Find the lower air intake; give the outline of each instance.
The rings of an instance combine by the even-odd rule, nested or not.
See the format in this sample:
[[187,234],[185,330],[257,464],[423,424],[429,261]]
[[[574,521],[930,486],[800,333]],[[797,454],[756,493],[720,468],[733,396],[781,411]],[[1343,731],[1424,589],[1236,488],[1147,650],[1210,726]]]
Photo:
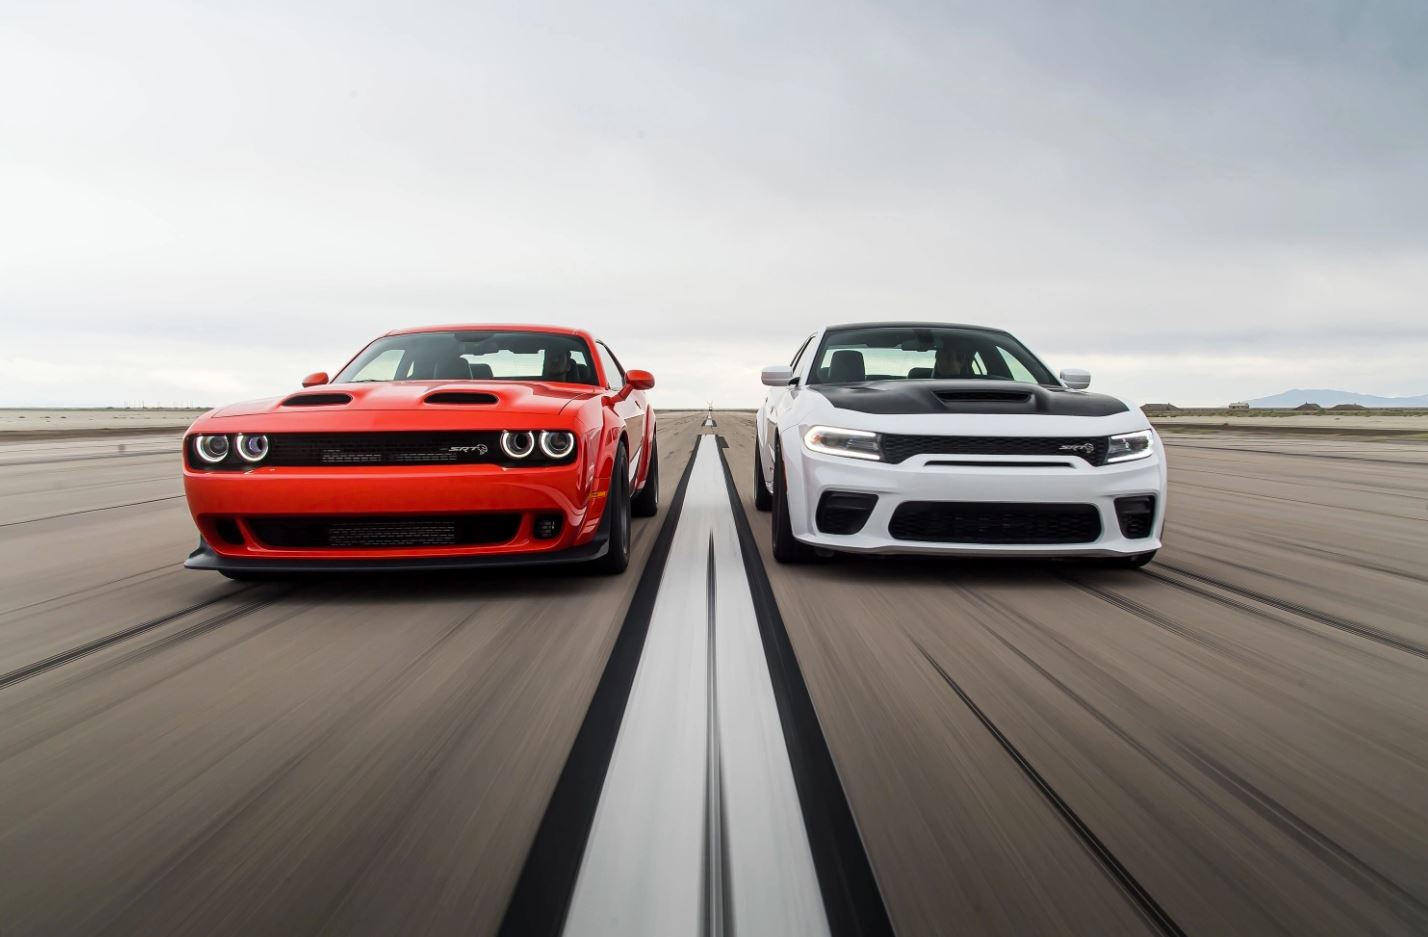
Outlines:
[[979,544],[1056,544],[1089,543],[1099,538],[1102,529],[1098,509],[1090,504],[1041,504],[974,502],[906,502],[896,509],[889,524],[889,533],[894,539],[914,541]]
[[249,518],[248,525],[260,541],[270,547],[296,549],[380,549],[387,548],[472,546],[504,543],[514,538],[522,520],[518,513],[493,513],[488,514],[432,516],[428,517],[378,517],[358,516]]
[[1151,536],[1156,503],[1155,497],[1147,495],[1117,498],[1115,504],[1118,521],[1123,536],[1129,539],[1142,539]]
[[877,502],[877,495],[865,493],[828,491],[821,496],[815,518],[818,530],[823,533],[839,535],[852,535],[862,530]]

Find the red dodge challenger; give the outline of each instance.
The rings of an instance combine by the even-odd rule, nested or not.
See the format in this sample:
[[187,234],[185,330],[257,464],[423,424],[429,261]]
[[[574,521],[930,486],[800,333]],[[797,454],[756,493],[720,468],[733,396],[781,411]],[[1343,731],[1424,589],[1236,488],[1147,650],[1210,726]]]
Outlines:
[[643,394],[655,384],[649,372],[623,369],[609,347],[581,330],[504,325],[434,327],[392,332],[371,343],[331,380],[323,372],[306,377],[300,393],[216,409],[193,423],[184,440],[184,481],[187,500],[202,540],[185,565],[242,580],[295,571],[405,570],[588,561],[607,572],[621,572],[629,564],[631,515],[652,516],[658,511],[658,456],[655,443],[655,417]]

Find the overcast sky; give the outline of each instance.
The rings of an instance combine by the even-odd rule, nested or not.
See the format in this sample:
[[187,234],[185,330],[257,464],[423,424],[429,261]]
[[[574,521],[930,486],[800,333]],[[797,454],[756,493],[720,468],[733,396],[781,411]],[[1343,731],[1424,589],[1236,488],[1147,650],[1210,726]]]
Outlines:
[[656,372],[655,405],[755,405],[760,366],[787,361],[806,334],[824,322],[911,318],[986,324],[1011,329],[1053,366],[1092,369],[1094,388],[1144,401],[1213,405],[1306,385],[1385,394],[1428,393],[1428,3],[1404,2],[874,2],[564,3],[0,0],[0,405],[214,403],[287,392],[308,370],[334,370],[370,338],[393,327],[441,322],[532,321],[588,327],[608,340],[628,365]]

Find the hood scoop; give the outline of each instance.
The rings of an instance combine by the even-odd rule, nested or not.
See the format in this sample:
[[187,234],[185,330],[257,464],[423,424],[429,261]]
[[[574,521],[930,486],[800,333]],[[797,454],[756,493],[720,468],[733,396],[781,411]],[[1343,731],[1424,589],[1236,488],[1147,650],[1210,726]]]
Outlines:
[[493,405],[499,403],[499,399],[495,394],[481,392],[459,391],[440,391],[424,397],[423,402],[429,404],[452,405]]
[[290,407],[339,406],[350,403],[353,398],[349,393],[323,393],[301,394],[288,397],[282,401],[281,406]]
[[990,403],[1025,403],[1029,401],[1032,395],[1028,392],[1008,391],[934,391],[935,395],[945,403],[985,402]]
[[987,379],[956,379],[942,380],[908,379],[904,380],[878,380],[847,384],[810,384],[808,390],[821,393],[837,408],[877,414],[1013,414],[1100,417],[1128,411],[1124,403],[1111,397],[1022,382],[999,382],[993,387]]

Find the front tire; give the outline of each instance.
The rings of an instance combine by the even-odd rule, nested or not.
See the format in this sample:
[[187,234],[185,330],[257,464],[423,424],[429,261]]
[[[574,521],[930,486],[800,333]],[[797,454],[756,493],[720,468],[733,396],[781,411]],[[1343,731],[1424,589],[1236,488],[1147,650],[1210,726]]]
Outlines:
[[753,461],[754,469],[753,489],[754,493],[754,505],[756,510],[764,512],[771,511],[773,499],[765,481],[762,465],[761,446],[760,440],[756,438]]
[[654,517],[659,511],[659,474],[658,451],[652,439],[649,466],[647,471],[645,484],[635,496],[632,502],[632,514],[636,517]]
[[607,496],[606,510],[609,514],[609,536],[606,553],[591,564],[597,572],[613,575],[623,573],[629,565],[630,555],[631,503],[628,475],[628,459],[625,448],[622,444],[617,451]]
[[796,539],[792,532],[789,511],[786,471],[780,446],[775,453],[774,486],[772,501],[773,555],[778,562],[785,564],[797,564],[811,562],[816,556],[814,548]]

